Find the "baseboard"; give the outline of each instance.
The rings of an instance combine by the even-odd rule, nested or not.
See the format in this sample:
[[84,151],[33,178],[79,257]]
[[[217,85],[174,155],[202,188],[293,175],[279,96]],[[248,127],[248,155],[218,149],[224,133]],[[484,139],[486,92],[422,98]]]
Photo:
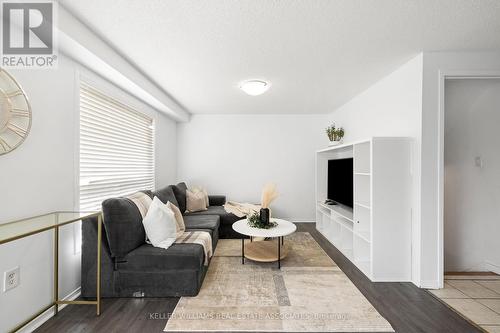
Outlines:
[[378,283],[382,283],[386,282],[391,283],[413,283],[410,279],[400,278],[377,278],[375,279],[371,279],[370,278],[371,282]]
[[[54,316],[54,308],[52,307],[41,314],[16,332],[25,333],[30,333],[34,331],[44,323]],[[68,301],[74,300],[80,296],[81,292],[81,288],[79,286],[78,288],[62,299],[63,300],[70,300]],[[59,310],[61,310],[68,305],[66,304],[59,305]]]
[[313,220],[309,220],[297,219],[290,219],[290,221],[292,221],[294,223],[314,223],[317,221]]
[[422,282],[421,280],[420,288],[429,289],[440,289],[438,281],[432,280],[426,280],[428,281],[423,280]]
[[500,266],[493,263],[489,261],[485,261],[485,265],[487,269],[487,270],[500,275]]
[[[485,261],[473,269],[469,269],[468,271],[490,271],[492,272],[500,275],[500,266],[489,261]],[[429,281],[421,281],[421,283],[420,288],[431,289],[440,289],[439,285],[437,281],[427,280]],[[414,282],[414,284],[418,285]]]

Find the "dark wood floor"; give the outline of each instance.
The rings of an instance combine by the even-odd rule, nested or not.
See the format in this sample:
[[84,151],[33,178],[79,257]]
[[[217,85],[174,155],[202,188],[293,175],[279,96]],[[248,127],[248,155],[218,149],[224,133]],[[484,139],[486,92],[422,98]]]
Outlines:
[[[426,291],[418,288],[410,283],[372,283],[348,260],[320,234],[315,229],[315,225],[310,223],[298,223],[298,231],[308,231],[316,240],[325,251],[338,265],[379,312],[383,316],[388,320],[397,332],[408,333],[414,332],[437,333],[463,333],[481,332]],[[168,315],[173,311],[179,298],[146,299],[130,298],[104,299],[102,316],[96,317],[94,306],[67,306],[57,316],[52,318],[41,326],[36,332],[162,332],[166,324]]]

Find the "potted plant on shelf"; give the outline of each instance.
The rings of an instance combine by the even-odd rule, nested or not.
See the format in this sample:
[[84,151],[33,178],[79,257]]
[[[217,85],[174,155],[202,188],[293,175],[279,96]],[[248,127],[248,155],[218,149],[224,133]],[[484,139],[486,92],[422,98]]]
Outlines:
[[333,146],[338,145],[341,143],[345,133],[343,128],[342,127],[336,128],[336,126],[334,122],[333,124],[326,128],[326,133],[330,141],[330,146]]

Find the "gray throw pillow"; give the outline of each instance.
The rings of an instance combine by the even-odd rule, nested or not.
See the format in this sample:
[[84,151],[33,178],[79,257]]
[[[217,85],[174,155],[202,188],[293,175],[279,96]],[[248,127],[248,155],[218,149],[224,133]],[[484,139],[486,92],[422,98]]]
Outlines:
[[165,204],[170,201],[173,204],[179,208],[179,204],[174,193],[174,189],[175,185],[170,185],[166,187],[158,190],[151,193],[152,197],[151,195],[152,200],[155,196],[157,197]]
[[178,203],[178,206],[180,210],[183,215],[186,211],[186,197],[187,185],[183,182],[182,182],[172,186],[174,194]]

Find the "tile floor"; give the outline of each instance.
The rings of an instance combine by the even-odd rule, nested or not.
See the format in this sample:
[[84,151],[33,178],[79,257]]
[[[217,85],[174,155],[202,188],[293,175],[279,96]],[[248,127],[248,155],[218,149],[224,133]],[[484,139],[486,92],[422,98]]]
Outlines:
[[500,275],[446,275],[444,288],[439,290],[428,290],[456,311],[488,332],[495,333],[500,333]]

